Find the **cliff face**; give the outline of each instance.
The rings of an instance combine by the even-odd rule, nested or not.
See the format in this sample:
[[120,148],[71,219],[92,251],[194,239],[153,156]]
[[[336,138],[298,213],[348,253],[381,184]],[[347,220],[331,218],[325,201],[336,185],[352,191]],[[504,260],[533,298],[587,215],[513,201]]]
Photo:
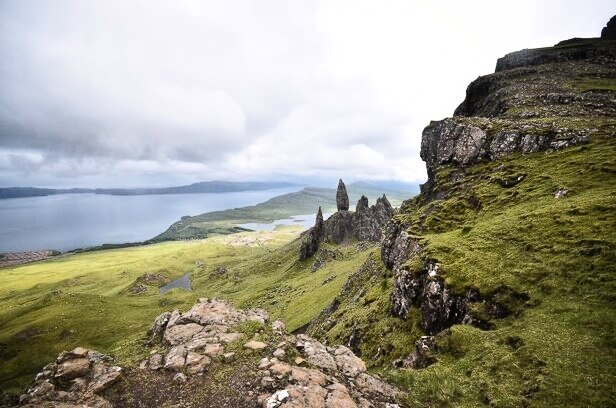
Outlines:
[[[449,165],[451,170],[450,180],[464,177],[464,168],[483,162],[495,161],[516,153],[525,155],[541,152],[547,153],[586,143],[594,136],[616,134],[616,41],[601,39],[581,39],[562,42],[554,47],[513,52],[498,60],[495,73],[478,78],[468,86],[465,99],[456,110],[453,117],[431,123],[422,131],[421,156],[426,163],[429,178],[418,201],[425,203],[452,195],[451,189],[437,184],[437,173]],[[405,224],[395,220],[386,232],[382,247],[382,256],[386,266],[394,272],[394,289],[392,295],[392,314],[407,318],[409,308],[414,305],[422,311],[424,332],[433,334],[462,321],[484,327],[487,323],[476,319],[467,313],[469,303],[475,302],[473,296],[484,302],[483,298],[468,293],[455,297],[434,270],[437,264],[427,259],[423,259],[420,273],[410,271],[405,263],[417,253],[418,242],[409,238]],[[505,187],[511,187],[521,182],[527,175],[520,173],[499,181]],[[469,190],[465,197],[476,211],[481,207],[481,202]],[[504,309],[497,304],[491,308]]]

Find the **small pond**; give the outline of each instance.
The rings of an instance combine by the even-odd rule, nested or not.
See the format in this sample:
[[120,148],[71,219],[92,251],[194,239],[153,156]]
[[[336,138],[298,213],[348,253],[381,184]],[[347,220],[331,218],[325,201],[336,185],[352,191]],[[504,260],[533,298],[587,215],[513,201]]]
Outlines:
[[181,277],[174,280],[163,286],[159,288],[160,293],[164,294],[168,292],[173,289],[178,288],[190,291],[192,290],[190,278],[191,273],[187,273]]

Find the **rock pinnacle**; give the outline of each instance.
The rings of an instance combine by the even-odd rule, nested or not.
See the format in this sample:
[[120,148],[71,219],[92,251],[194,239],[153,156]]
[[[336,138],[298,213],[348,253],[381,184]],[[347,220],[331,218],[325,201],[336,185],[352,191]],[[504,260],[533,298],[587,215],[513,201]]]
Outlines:
[[349,209],[349,200],[347,192],[346,187],[341,178],[339,181],[336,197],[337,209],[339,211],[348,211]]

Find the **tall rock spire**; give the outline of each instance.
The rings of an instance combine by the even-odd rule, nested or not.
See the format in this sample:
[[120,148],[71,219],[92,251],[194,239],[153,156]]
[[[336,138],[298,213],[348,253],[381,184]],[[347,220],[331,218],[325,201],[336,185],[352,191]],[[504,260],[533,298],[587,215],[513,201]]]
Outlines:
[[341,178],[339,181],[336,197],[337,209],[339,211],[348,211],[349,209],[349,200],[347,192],[346,187]]
[[315,228],[319,233],[320,235],[323,230],[323,216],[321,206],[319,206],[318,211],[316,217],[315,224]]

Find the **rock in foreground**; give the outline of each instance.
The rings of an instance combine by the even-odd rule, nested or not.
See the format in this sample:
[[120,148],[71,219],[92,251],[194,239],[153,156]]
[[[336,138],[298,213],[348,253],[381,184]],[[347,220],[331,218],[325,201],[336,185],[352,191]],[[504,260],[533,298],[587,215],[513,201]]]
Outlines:
[[[345,346],[328,347],[305,335],[287,335],[283,321],[276,321],[267,329],[268,315],[263,309],[239,310],[227,302],[215,299],[200,299],[191,309],[183,313],[178,310],[163,313],[155,319],[149,332],[150,356],[136,367],[122,368],[110,365],[111,358],[91,350],[80,348],[60,354],[57,361],[46,366],[19,402],[25,407],[87,407],[104,408],[134,406],[142,407],[179,406],[288,407],[396,407],[396,399],[402,395],[398,389],[367,373],[365,363]],[[243,322],[257,321],[263,328],[252,339],[239,331]]]
[[32,408],[37,407],[62,407],[66,408],[79,407],[105,408],[114,406],[99,394],[104,391],[120,377],[122,371],[120,367],[111,365],[112,358],[95,351],[79,347],[69,352],[62,352],[54,362],[46,365],[36,377],[35,381],[25,394],[20,397],[21,406]]

